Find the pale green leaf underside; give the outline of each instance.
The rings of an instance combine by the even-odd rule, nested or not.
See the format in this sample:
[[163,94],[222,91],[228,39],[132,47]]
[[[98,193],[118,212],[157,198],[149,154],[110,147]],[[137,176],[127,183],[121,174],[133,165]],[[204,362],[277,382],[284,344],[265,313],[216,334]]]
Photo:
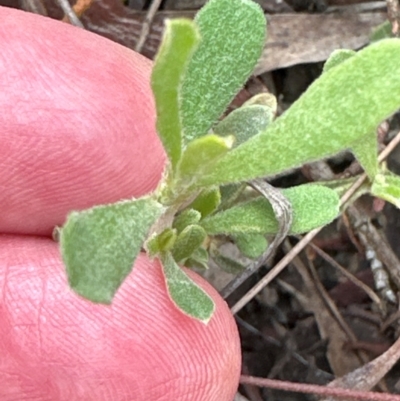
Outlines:
[[394,174],[389,171],[385,171],[378,174],[375,179],[371,188],[371,192],[373,195],[383,199],[391,203],[400,209],[400,176]]
[[192,281],[176,263],[170,253],[166,253],[162,258],[163,269],[168,291],[172,301],[183,313],[204,323],[207,324],[211,317],[215,309],[215,305],[213,301],[197,284]]
[[206,174],[213,169],[213,167],[217,161],[227,153],[232,147],[235,139],[231,136],[221,137],[213,134],[209,134],[196,139],[189,143],[183,154],[178,166],[177,174],[179,182],[186,186],[195,181],[196,177]]
[[62,229],[60,239],[62,257],[65,262],[69,283],[75,292],[88,299],[99,303],[110,304],[115,293],[123,281],[133,268],[133,264],[138,254],[150,228],[160,215],[162,211],[162,205],[147,197],[132,201],[126,201],[104,206],[99,206],[80,212],[73,212],[69,215],[66,223]]
[[201,35],[201,41],[189,63],[183,82],[182,91],[182,122],[184,129],[184,139],[186,143],[195,138],[206,134],[213,124],[221,115],[249,77],[261,54],[265,42],[266,28],[266,20],[260,7],[254,2],[247,0],[211,0],[200,10],[195,19]]
[[[293,212],[293,222],[290,230],[290,234],[300,234],[310,230],[327,224],[339,215],[339,196],[332,190],[322,186],[311,184],[303,185],[281,190],[292,206]],[[257,197],[256,199],[240,204],[229,209],[208,217],[200,223],[209,235],[224,234],[275,234],[278,230],[278,223],[276,219],[271,205],[264,197]]]
[[214,166],[212,173],[199,179],[197,186],[220,184],[243,181],[274,174],[296,167],[308,162],[332,155],[350,147],[367,134],[375,135],[375,131],[380,122],[395,112],[400,107],[400,74],[396,73],[400,64],[400,39],[386,39],[371,45],[361,51],[351,58],[325,73],[311,85],[304,95],[287,111],[279,118],[269,125],[266,131],[252,138],[230,152]]
[[181,132],[182,132],[180,112],[179,107],[180,83],[189,59],[199,40],[199,37],[195,23],[189,20],[181,19],[167,20],[163,40],[155,61],[152,73],[151,84],[156,103],[157,117],[157,131],[159,135],[172,165],[174,167],[180,159],[182,143]]
[[242,107],[232,112],[213,129],[214,133],[221,136],[229,135],[233,135],[235,139],[234,147],[238,146],[246,141],[250,138],[264,131],[274,118],[274,110],[270,107],[259,105],[248,106]]

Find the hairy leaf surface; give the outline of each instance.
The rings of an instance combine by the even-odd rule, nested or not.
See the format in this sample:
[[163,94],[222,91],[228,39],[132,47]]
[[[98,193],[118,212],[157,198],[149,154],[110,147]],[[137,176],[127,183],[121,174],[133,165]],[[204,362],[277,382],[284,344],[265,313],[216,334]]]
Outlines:
[[[271,204],[263,197],[257,197],[256,199],[242,203],[229,209],[208,217],[200,223],[209,235],[224,234],[275,234],[278,230],[278,223],[276,219]],[[292,206],[293,212],[293,222],[290,231],[291,234],[300,234],[309,231],[314,228],[327,224],[339,215],[339,196],[332,190],[325,187],[313,184],[306,184],[282,190],[284,196],[288,199]]]
[[201,41],[189,63],[184,79],[182,89],[182,119],[185,142],[206,134],[211,127],[222,114],[236,94],[244,84],[252,72],[260,56],[265,43],[266,27],[266,20],[260,7],[254,2],[247,0],[210,0],[199,12],[195,19],[201,35]]
[[213,300],[195,283],[188,277],[185,273],[176,263],[170,253],[166,253],[162,258],[162,263],[168,291],[172,301],[185,314],[207,324],[213,314],[215,307]]
[[181,83],[182,78],[189,59],[199,40],[199,36],[194,22],[183,19],[177,19],[175,20],[167,20],[165,28],[163,40],[159,49],[152,72],[151,83],[156,103],[157,117],[157,123],[156,128],[173,168],[177,163],[181,155],[182,141],[181,134],[182,130],[179,106],[179,99]]
[[72,212],[61,231],[60,242],[62,257],[65,263],[70,286],[79,294],[88,299],[99,303],[110,304],[115,293],[123,281],[131,271],[135,260],[147,235],[150,228],[161,214],[163,209],[160,204],[149,198],[143,198],[132,201],[126,201],[104,206],[97,206],[81,212]]
[[367,134],[374,135],[380,122],[395,112],[400,107],[400,76],[397,72],[400,61],[400,39],[386,39],[371,45],[359,52],[354,56],[323,74],[309,88],[292,107],[276,120],[262,133],[252,138],[230,152],[216,164],[212,172],[198,180],[197,186],[220,184],[249,180],[278,173],[314,160],[329,156],[351,147],[357,142],[361,143]]

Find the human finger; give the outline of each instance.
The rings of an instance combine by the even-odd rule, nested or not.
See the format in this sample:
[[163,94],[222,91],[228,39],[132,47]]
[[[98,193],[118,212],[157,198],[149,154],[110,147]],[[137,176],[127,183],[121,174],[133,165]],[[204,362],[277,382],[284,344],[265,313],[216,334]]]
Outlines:
[[236,325],[226,304],[210,285],[193,273],[189,273],[213,298],[216,304],[216,312],[207,326],[182,314],[172,303],[167,293],[159,262],[150,260],[144,255],[140,255],[131,274],[119,290],[111,306],[98,305],[82,299],[70,290],[67,284],[56,244],[49,239],[17,236],[0,236],[0,252],[2,259],[0,266],[0,335],[1,371],[0,400],[5,401],[27,400],[34,401],[69,401],[73,400],[118,401],[180,400],[203,401],[232,401],[237,386],[240,366],[240,350]]
[[156,187],[161,177],[165,162],[165,154],[155,131],[155,111],[149,83],[151,63],[141,55],[97,35],[48,18],[0,6],[1,27],[0,32],[0,110],[0,202],[2,209],[0,220],[0,232],[49,235],[54,226],[62,224],[68,211],[142,195]]

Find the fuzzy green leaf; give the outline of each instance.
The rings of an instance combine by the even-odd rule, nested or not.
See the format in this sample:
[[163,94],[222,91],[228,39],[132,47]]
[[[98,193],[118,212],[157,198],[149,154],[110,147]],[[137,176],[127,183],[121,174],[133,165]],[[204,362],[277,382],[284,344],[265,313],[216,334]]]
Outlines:
[[367,134],[375,135],[375,131],[380,122],[395,112],[400,107],[400,74],[396,73],[400,64],[400,39],[386,39],[366,47],[351,58],[321,75],[289,110],[276,120],[263,132],[231,151],[216,164],[211,173],[198,179],[197,186],[216,185],[248,180],[281,172],[308,162],[329,156],[351,147],[355,143],[362,140]]
[[356,53],[355,51],[350,49],[338,49],[333,51],[325,63],[323,67],[323,71],[324,73],[336,66],[347,60],[357,54]]
[[163,39],[152,70],[151,82],[152,88],[155,98],[157,114],[157,130],[173,168],[177,164],[181,155],[182,140],[181,136],[182,128],[180,118],[179,102],[180,86],[183,75],[189,59],[199,41],[199,37],[195,23],[189,20],[181,19],[167,20]]
[[177,230],[168,228],[156,236],[147,241],[146,248],[150,256],[153,257],[158,254],[162,252],[170,251],[173,247],[175,243],[177,236]]
[[385,22],[381,24],[374,28],[370,36],[370,42],[374,42],[387,38],[393,37],[392,29],[392,25],[389,21],[385,21]]
[[220,187],[221,198],[221,202],[218,209],[221,210],[225,210],[231,208],[236,202],[243,192],[247,186],[247,184],[245,183],[237,183],[233,184],[230,184]]
[[151,227],[160,215],[163,209],[160,204],[149,198],[144,198],[132,201],[126,201],[104,206],[97,206],[81,212],[73,212],[69,215],[66,223],[62,229],[60,239],[62,257],[65,263],[69,282],[74,291],[88,299],[99,303],[110,304],[115,293],[126,277],[132,270],[134,262]]
[[[369,133],[355,142],[351,147],[352,152],[369,177],[373,179],[377,173],[378,169],[378,162],[377,158],[378,152],[378,145],[376,135]],[[357,54],[354,50],[344,49],[334,50],[324,65],[323,71],[324,73],[337,66],[343,62],[353,57]]]
[[199,28],[202,40],[191,58],[183,81],[182,92],[182,122],[184,130],[184,141],[188,142],[207,133],[215,121],[220,117],[236,94],[244,84],[252,72],[260,56],[265,43],[266,27],[266,20],[260,6],[249,0],[210,0],[198,13],[195,20]]
[[179,234],[189,225],[198,223],[199,222],[201,218],[201,214],[199,211],[192,209],[186,209],[183,211],[176,217],[175,218],[173,222],[173,228],[175,228]]
[[371,188],[371,192],[373,195],[385,200],[400,208],[400,176],[394,174],[389,171],[381,171],[376,177]]
[[182,183],[187,186],[194,182],[195,182],[196,177],[208,173],[219,159],[223,156],[232,148],[234,141],[233,136],[222,137],[212,134],[210,134],[196,139],[189,143],[183,154],[180,162],[178,166],[178,171],[177,175]]
[[247,257],[251,259],[255,259],[262,255],[265,250],[267,249],[268,243],[266,239],[263,235],[257,234],[237,234],[233,236],[233,238],[237,246],[242,254]]
[[378,172],[378,144],[376,131],[371,134],[365,135],[364,137],[352,144],[351,149],[352,152],[370,179],[373,180]]
[[208,265],[209,255],[207,251],[204,248],[200,247],[192,254],[190,258],[189,258],[184,261],[184,265],[189,268],[194,268],[203,270],[207,270],[209,266]]
[[224,271],[231,274],[237,274],[242,272],[245,270],[245,266],[244,266],[240,263],[226,256],[219,254],[215,254],[212,258],[217,265]]
[[201,192],[200,194],[190,206],[192,208],[200,212],[202,217],[203,218],[212,213],[216,210],[221,200],[221,196],[219,188],[210,188],[212,189],[207,189]]
[[194,251],[200,247],[206,238],[206,234],[204,230],[201,226],[197,225],[189,225],[179,234],[176,240],[172,251],[172,255],[178,263],[192,255]]
[[242,107],[232,112],[213,129],[214,133],[221,136],[230,135],[234,135],[235,139],[235,147],[246,141],[250,138],[264,131],[274,118],[275,113],[273,109],[269,107],[260,105],[253,105]]
[[[313,184],[307,184],[282,190],[284,196],[288,199],[292,206],[293,212],[293,221],[289,234],[301,234],[315,228],[330,223],[339,213],[339,196],[332,190],[325,187]],[[257,199],[242,203],[229,209],[208,217],[200,223],[209,235],[226,234],[275,234],[278,230],[278,223],[275,217],[272,207],[268,201],[262,197],[255,198]]]
[[176,263],[170,253],[166,253],[162,258],[162,262],[167,288],[172,301],[183,313],[204,323],[207,324],[211,317],[215,309],[215,305],[213,301],[197,284],[192,281]]

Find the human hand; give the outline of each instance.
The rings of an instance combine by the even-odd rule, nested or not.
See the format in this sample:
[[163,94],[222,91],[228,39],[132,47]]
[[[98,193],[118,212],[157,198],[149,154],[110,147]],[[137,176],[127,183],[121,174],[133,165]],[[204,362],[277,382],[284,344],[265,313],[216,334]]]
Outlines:
[[135,263],[135,268],[118,292],[111,306],[97,305],[79,297],[69,289],[57,245],[49,238],[53,227],[62,224],[69,211],[142,195],[155,188],[161,176],[165,162],[165,154],[154,130],[155,118],[154,107],[149,85],[151,63],[133,52],[105,39],[62,23],[18,11],[0,7],[0,111],[0,203],[2,207],[0,221],[0,379],[0,401],[69,401],[74,400],[119,401],[166,400],[231,401],[237,386],[240,364],[240,350],[236,326],[227,306],[214,289],[195,274],[188,272],[216,301],[216,312],[207,326],[182,314],[168,298],[159,263],[141,255]]

